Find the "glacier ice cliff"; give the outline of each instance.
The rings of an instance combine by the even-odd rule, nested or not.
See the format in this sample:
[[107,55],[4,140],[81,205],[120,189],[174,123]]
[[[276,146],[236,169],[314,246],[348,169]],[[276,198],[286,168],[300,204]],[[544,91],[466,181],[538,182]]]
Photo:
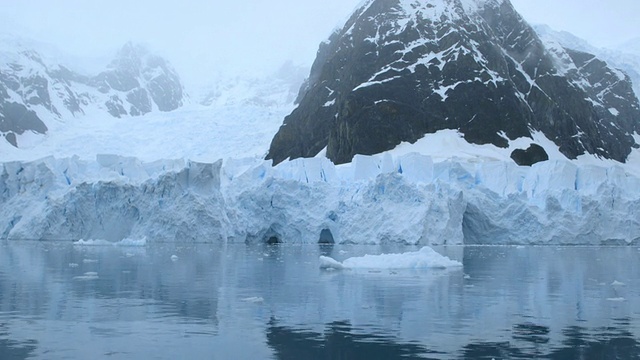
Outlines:
[[555,160],[539,163],[531,167],[520,167],[509,161],[434,161],[431,157],[414,153],[395,157],[387,153],[374,156],[356,156],[351,164],[336,166],[325,158],[298,159],[272,167],[271,162],[258,159],[235,159],[206,163],[183,160],[163,160],[147,163],[131,158],[112,155],[99,155],[94,162],[75,158],[57,159],[52,157],[30,162],[9,162],[0,164],[0,239],[23,240],[60,240],[101,239],[114,242],[127,238],[147,238],[147,242],[255,242],[318,243],[321,233],[338,243],[475,244],[634,244],[640,241],[640,179],[619,166],[577,165],[572,161]]

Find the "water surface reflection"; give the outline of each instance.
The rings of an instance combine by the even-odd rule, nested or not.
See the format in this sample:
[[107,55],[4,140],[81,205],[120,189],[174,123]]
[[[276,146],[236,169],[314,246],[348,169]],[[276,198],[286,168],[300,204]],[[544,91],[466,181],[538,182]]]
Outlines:
[[571,359],[640,359],[638,336],[640,328],[640,250],[633,248],[532,248],[496,247],[442,248],[437,250],[465,263],[464,268],[445,271],[321,271],[317,265],[320,254],[342,259],[369,253],[417,250],[413,248],[350,246],[268,246],[154,245],[141,248],[75,246],[68,244],[0,242],[0,359],[174,358],[255,359]]

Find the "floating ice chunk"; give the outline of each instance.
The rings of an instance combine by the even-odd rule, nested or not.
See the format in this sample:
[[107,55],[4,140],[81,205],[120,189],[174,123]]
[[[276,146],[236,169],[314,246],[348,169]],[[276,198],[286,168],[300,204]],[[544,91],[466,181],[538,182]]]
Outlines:
[[81,239],[75,242],[74,241],[74,245],[83,246],[111,246],[112,244],[111,242],[104,240],[99,240],[101,239],[93,240],[94,239],[85,240]]
[[320,267],[324,269],[415,269],[440,268],[461,267],[462,263],[441,255],[429,247],[424,247],[420,250],[415,252],[410,252],[398,254],[367,255],[360,257],[354,257],[346,259],[341,263],[329,257],[320,256]]
[[87,264],[96,263],[98,262],[98,260],[92,259],[83,259],[83,263]]
[[141,239],[131,239],[127,238],[122,240],[118,242],[112,242],[105,240],[84,240],[82,239],[78,241],[74,242],[74,245],[83,246],[113,246],[136,247],[146,246],[146,236]]
[[609,298],[605,299],[608,301],[615,302],[625,302],[626,300],[626,299],[622,297],[618,297],[616,298]]
[[133,247],[142,247],[146,245],[146,237],[141,238],[143,239],[132,239],[128,238],[124,239],[119,242],[118,242],[114,244],[118,246]]
[[76,268],[80,265],[79,264],[75,263],[69,263],[68,267],[69,266],[71,268]]
[[171,261],[175,262],[179,260],[179,257],[176,255],[172,255],[171,257]]
[[95,280],[99,279],[98,273],[94,272],[87,272],[83,274],[85,275],[79,276],[77,276],[72,279],[76,280],[87,281]]
[[610,285],[615,286],[626,286],[626,284],[622,282],[620,282],[616,280],[617,281],[615,281]]
[[255,303],[260,303],[264,302],[264,298],[260,297],[248,297],[240,300],[244,302]]
[[334,259],[330,257],[322,256],[320,256],[320,268],[325,269],[337,269],[339,270],[344,268],[343,264]]

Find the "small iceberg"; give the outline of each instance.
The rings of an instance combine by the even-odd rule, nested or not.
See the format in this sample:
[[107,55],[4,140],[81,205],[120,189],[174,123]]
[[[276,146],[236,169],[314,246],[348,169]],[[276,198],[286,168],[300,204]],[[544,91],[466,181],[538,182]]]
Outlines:
[[344,265],[338,261],[330,257],[322,256],[321,255],[319,259],[320,261],[320,268],[322,269],[335,270],[339,270],[344,269]]
[[74,242],[73,244],[79,246],[110,246],[115,244],[106,240],[97,240],[91,239],[87,240],[81,239],[79,240]]
[[126,238],[120,241],[116,242],[112,242],[105,240],[92,240],[94,239],[86,240],[81,239],[75,242],[74,241],[74,245],[81,246],[93,246],[97,247],[104,246],[110,246],[133,247],[145,247],[147,240],[145,236],[141,239],[134,239]]
[[264,302],[264,298],[260,297],[250,297],[242,299],[241,300],[241,301],[251,303],[262,303]]
[[612,302],[626,302],[626,299],[623,297],[618,297],[616,298],[608,298],[605,300]]
[[77,276],[73,278],[74,280],[89,281],[94,280],[98,280],[99,278],[98,273],[96,272],[87,272],[83,274],[85,275],[79,276]]
[[451,259],[438,253],[430,247],[424,247],[418,251],[396,254],[366,255],[361,257],[353,257],[340,262],[330,257],[320,256],[320,268],[327,270],[358,269],[424,269],[431,268],[442,269],[456,267],[463,267],[462,263]]

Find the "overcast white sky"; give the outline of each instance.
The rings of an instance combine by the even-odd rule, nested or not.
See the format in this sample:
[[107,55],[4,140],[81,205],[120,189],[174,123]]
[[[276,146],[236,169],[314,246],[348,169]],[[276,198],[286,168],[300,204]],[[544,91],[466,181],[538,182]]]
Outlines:
[[[128,40],[141,42],[168,58],[187,81],[194,82],[197,78],[196,74],[209,73],[263,73],[290,59],[299,64],[311,64],[319,43],[328,36],[335,27],[342,24],[361,0],[247,0],[243,1],[195,0],[1,0],[0,13],[0,31],[18,33],[42,41],[52,43],[64,51],[84,56],[113,52]],[[533,23],[545,23],[558,30],[566,30],[586,39],[598,46],[613,46],[640,36],[640,0],[511,0],[514,5],[526,19]]]

